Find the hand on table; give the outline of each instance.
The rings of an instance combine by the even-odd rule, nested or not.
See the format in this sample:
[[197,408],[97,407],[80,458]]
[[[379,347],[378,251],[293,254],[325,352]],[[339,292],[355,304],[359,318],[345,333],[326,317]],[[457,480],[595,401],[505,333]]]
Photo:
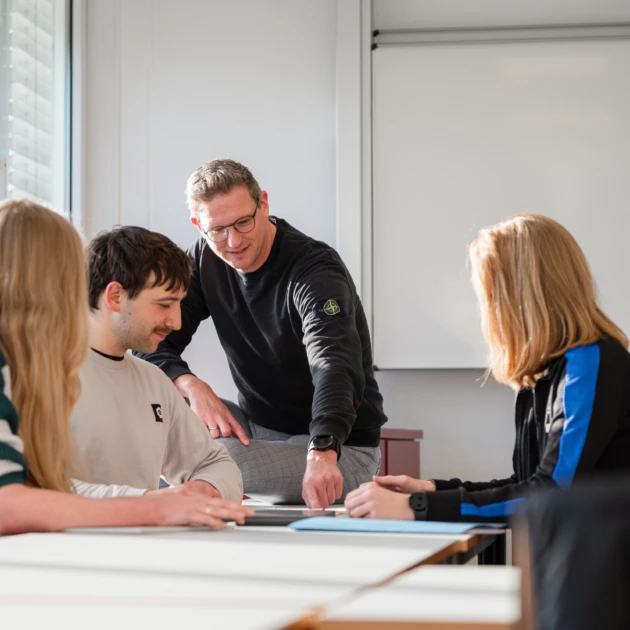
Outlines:
[[309,509],[324,509],[341,497],[343,489],[343,477],[337,465],[337,453],[333,450],[322,451],[312,450],[308,452],[306,469],[303,481],[302,497]]
[[225,520],[232,520],[239,524],[243,524],[245,516],[253,516],[253,510],[231,501],[215,498],[211,498],[198,494],[187,496],[164,493],[160,494],[149,495],[145,500],[153,502],[156,509],[157,525],[169,526],[186,525],[200,525],[222,529],[227,527]]
[[348,494],[345,500],[345,507],[350,517],[361,518],[408,520],[415,520],[415,515],[409,504],[409,495],[385,489],[374,482],[367,482]]

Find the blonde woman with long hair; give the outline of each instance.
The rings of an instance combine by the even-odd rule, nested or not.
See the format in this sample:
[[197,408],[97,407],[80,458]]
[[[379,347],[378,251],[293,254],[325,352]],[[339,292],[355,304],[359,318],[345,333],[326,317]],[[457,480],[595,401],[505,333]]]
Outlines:
[[630,359],[627,336],[603,313],[597,302],[596,288],[583,252],[571,234],[558,223],[542,215],[520,214],[481,232],[469,249],[473,283],[480,308],[483,333],[490,350],[490,370],[496,379],[517,391],[515,410],[516,440],[513,457],[514,474],[506,479],[479,483],[451,480],[415,480],[405,476],[377,477],[346,497],[346,506],[351,516],[358,517],[462,521],[506,520],[531,491],[565,486],[590,477],[630,470]]
[[88,351],[87,312],[88,306],[85,266],[81,239],[69,222],[59,214],[28,200],[12,200],[0,204],[0,534],[56,530],[72,527],[195,524],[224,527],[223,518],[233,518],[240,522],[249,510],[231,502],[199,496],[168,496],[153,498],[91,499],[75,496],[69,473],[75,466],[69,420],[70,414],[80,392],[77,372]]

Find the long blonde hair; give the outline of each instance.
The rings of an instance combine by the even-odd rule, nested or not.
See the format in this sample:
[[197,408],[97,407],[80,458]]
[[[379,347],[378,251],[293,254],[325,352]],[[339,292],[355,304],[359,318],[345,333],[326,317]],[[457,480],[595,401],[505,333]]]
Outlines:
[[490,369],[496,379],[514,388],[533,387],[552,359],[575,347],[595,342],[605,334],[627,348],[628,339],[621,329],[604,314],[597,304],[596,287],[584,254],[571,234],[557,222],[545,216],[533,214],[518,214],[495,226],[481,230],[469,249],[473,283],[480,307],[483,333],[490,348]]
[[87,293],[83,249],[79,235],[69,222],[59,214],[28,200],[11,200],[0,204],[0,347],[8,363],[11,379],[11,397],[19,416],[19,434],[24,443],[24,454],[29,472],[28,483],[36,487],[64,491],[72,491],[69,471],[73,463],[69,417],[81,391],[77,370],[85,359],[88,347],[87,314]]

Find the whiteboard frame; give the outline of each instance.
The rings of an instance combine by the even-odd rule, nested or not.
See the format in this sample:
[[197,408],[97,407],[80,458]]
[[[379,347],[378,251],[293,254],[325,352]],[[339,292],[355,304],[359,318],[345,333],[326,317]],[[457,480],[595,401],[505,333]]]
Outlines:
[[[361,298],[370,330],[372,330],[372,140],[371,82],[372,65],[372,0],[338,0],[337,43],[336,65],[337,69],[337,249],[351,273]],[[351,125],[349,130],[343,125]]]
[[[561,44],[565,42],[580,42],[596,40],[605,41],[630,41],[630,24],[607,24],[587,27],[564,26],[539,28],[480,29],[484,34],[492,30],[493,36],[487,39],[471,37],[471,31],[480,32],[479,29],[449,29],[447,33],[431,33],[428,39],[426,32],[404,33],[405,37],[414,36],[416,41],[398,42],[377,48],[406,48],[427,45],[434,49],[441,44],[462,46],[474,45],[513,44],[517,45],[534,43],[553,44]],[[390,348],[383,356],[379,356],[379,326],[373,321],[373,342],[375,350],[375,361],[383,363],[380,368],[393,370],[406,369],[470,369],[484,366],[483,353],[473,352],[476,357],[471,363],[471,357],[462,358],[460,365],[452,356],[441,363],[437,360],[428,360],[422,361],[421,357],[405,356],[397,363],[389,343],[384,347],[381,341],[381,349]],[[375,319],[377,310],[373,304],[373,316]],[[377,209],[373,208],[373,220],[376,221],[375,213]],[[375,40],[382,38],[379,33]],[[373,163],[377,156],[373,153]],[[564,32],[558,36],[563,28]]]

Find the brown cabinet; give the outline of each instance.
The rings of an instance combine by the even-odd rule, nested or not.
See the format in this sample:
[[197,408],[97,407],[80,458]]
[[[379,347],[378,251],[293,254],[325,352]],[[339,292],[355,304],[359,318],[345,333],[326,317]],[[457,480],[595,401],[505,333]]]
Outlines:
[[420,441],[423,437],[423,431],[419,430],[395,429],[381,429],[381,458],[380,475],[397,475],[404,474],[416,478],[420,478]]

